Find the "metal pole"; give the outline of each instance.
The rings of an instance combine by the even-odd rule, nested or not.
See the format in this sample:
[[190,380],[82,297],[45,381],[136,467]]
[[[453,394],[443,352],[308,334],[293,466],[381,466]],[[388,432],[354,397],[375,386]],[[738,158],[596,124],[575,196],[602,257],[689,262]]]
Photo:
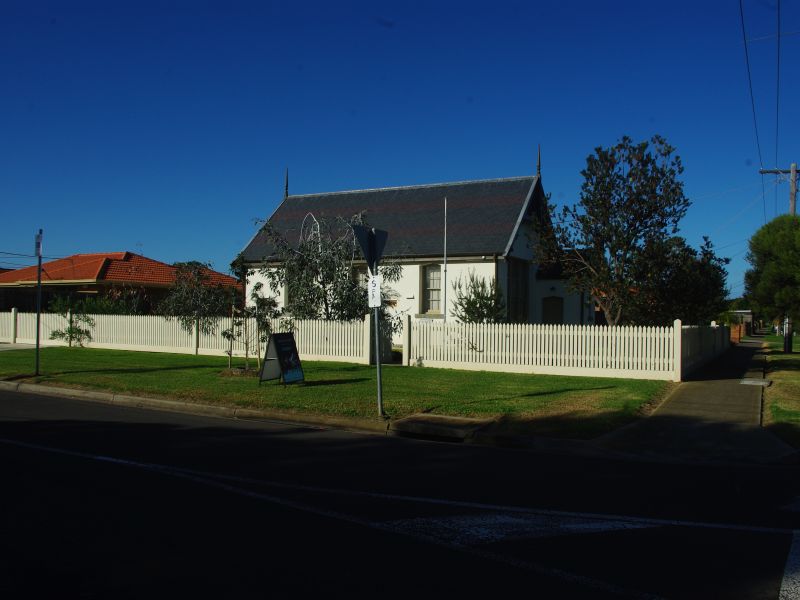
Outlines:
[[36,324],[36,340],[35,363],[35,376],[39,377],[40,371],[40,334],[41,312],[41,302],[42,298],[41,289],[42,257],[41,247],[43,231],[41,228],[36,237],[36,253],[38,258],[37,277],[37,286],[36,309],[37,313]]
[[375,334],[375,354],[377,378],[377,391],[378,413],[380,417],[384,417],[382,394],[381,364],[380,349],[380,336],[379,313],[379,308],[375,307],[374,312]]
[[796,204],[797,182],[797,163],[792,163],[790,167],[790,213],[792,216],[796,215]]

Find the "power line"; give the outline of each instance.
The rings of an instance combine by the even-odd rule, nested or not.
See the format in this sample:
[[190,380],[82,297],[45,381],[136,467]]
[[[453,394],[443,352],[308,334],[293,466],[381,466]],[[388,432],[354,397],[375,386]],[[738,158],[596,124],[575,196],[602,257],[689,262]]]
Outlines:
[[[779,134],[779,126],[780,72],[780,62],[781,36],[780,32],[781,26],[781,5],[780,0],[777,0],[777,10],[776,45],[777,49],[776,80],[776,106],[775,125],[776,129],[775,138],[775,168],[778,169]],[[777,203],[778,191],[776,186],[775,191],[775,213],[777,217]]]
[[783,37],[787,37],[800,34],[800,31],[792,31],[788,32],[784,32],[774,35],[772,34],[749,39],[748,42],[752,43],[753,42],[769,40],[776,37],[776,35]]
[[[0,255],[8,255],[17,257],[32,258],[37,258],[37,255],[33,254],[29,254],[17,253],[5,251],[0,251]],[[66,258],[68,257],[43,256],[42,257],[47,259],[56,260]]]
[[[743,7],[743,0],[739,0],[740,16],[744,46],[746,66],[748,78],[748,82],[755,135],[759,160],[760,168],[763,169],[763,161],[758,131],[755,105],[752,82],[751,69],[749,55],[748,43],[746,34]],[[766,211],[765,196],[764,179],[762,174],[762,205],[764,222],[766,223]]]

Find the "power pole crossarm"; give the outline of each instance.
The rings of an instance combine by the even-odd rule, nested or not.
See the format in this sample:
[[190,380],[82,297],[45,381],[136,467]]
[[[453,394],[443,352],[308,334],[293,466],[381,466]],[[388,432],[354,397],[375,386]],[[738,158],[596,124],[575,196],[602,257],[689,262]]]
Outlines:
[[789,210],[789,214],[796,215],[796,202],[797,180],[797,163],[792,163],[789,169],[760,169],[759,174],[786,174],[790,175],[790,187]]

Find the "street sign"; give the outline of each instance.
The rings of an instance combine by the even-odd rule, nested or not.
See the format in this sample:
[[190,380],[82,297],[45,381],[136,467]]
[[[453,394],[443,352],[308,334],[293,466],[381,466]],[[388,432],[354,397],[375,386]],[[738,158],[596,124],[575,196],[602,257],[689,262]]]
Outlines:
[[297,350],[293,333],[275,333],[270,335],[262,365],[259,382],[282,378],[284,383],[304,382],[304,374]]
[[358,225],[354,225],[353,229],[356,237],[371,273],[373,275],[377,274],[377,267],[385,248],[389,234],[385,231]]
[[368,283],[368,306],[371,308],[380,308],[382,304],[381,291],[381,287],[382,279],[380,275],[370,275]]

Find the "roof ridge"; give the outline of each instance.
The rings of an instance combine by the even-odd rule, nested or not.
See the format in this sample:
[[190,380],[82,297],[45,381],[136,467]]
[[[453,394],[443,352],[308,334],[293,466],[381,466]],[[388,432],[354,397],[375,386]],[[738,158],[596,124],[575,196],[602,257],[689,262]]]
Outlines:
[[318,196],[327,196],[343,194],[363,193],[381,191],[427,188],[441,187],[459,185],[482,183],[488,183],[518,181],[529,179],[535,179],[537,175],[527,175],[514,177],[485,179],[435,183],[429,184],[419,184],[403,186],[396,186],[350,190],[345,190],[330,192],[325,192],[306,194],[289,195],[287,199],[298,198],[304,198]]

